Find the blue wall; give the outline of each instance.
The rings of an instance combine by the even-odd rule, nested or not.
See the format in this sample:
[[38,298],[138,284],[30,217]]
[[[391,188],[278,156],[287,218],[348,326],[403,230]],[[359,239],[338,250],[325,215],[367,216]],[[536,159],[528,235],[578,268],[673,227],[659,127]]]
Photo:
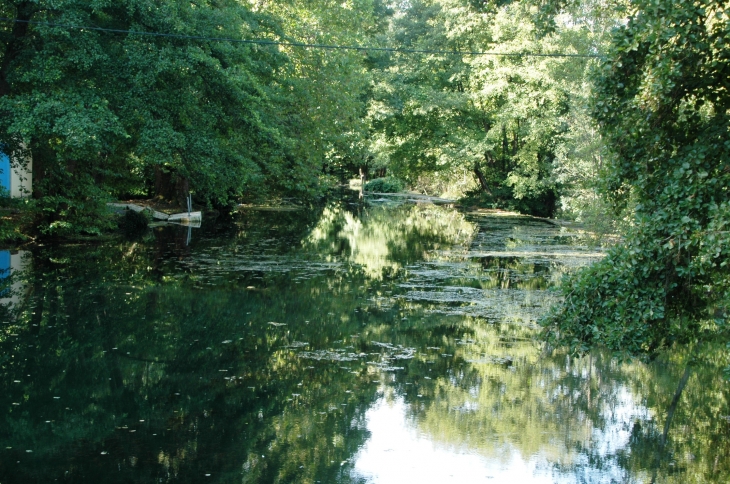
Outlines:
[[0,251],[0,278],[7,277],[10,273],[11,256],[10,251]]
[[8,191],[8,196],[10,189],[10,175],[11,177],[10,161],[9,157],[0,150],[0,185],[4,190]]
[[[11,256],[10,251],[0,251],[0,281],[6,278],[10,275],[11,271]],[[0,297],[9,296],[10,288],[2,289],[0,284]]]

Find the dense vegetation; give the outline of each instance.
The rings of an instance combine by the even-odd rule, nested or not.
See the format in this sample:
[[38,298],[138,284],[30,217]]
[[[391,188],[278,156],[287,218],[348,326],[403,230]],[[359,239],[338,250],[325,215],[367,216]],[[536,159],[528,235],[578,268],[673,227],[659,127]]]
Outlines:
[[[147,194],[177,201],[193,191],[198,204],[226,206],[243,196],[286,191],[299,194],[318,193],[323,186],[323,164],[337,164],[337,154],[349,152],[347,147],[362,123],[359,98],[364,80],[357,75],[359,59],[356,53],[308,50],[208,39],[217,38],[349,43],[349,32],[364,29],[372,17],[372,8],[363,8],[364,17],[348,15],[352,9],[313,1],[306,10],[292,2],[259,2],[255,7],[235,0],[192,2],[160,2],[152,0],[48,1],[0,1],[0,16],[16,20],[0,22],[0,132],[7,149],[23,160],[22,152],[29,150],[33,156],[34,190],[46,233],[99,232],[105,220],[97,216],[107,198]],[[172,34],[179,37],[145,35],[74,28],[68,26],[91,26],[98,28]]]
[[[145,0],[0,0],[0,35],[0,139],[17,160],[33,154],[35,208],[41,233],[65,235],[102,232],[111,223],[103,215],[105,202],[116,197],[140,196],[180,201],[191,191],[198,205],[227,208],[241,199],[285,195],[314,196],[362,170],[372,176],[392,176],[427,194],[470,195],[479,203],[545,216],[559,215],[614,227],[620,218],[628,228],[623,244],[565,286],[566,303],[543,321],[549,339],[581,352],[599,341],[628,354],[650,353],[673,342],[693,340],[699,332],[723,330],[727,311],[730,205],[728,151],[729,19],[725,4],[703,0],[582,1],[420,0],[276,1],[204,0],[193,2]],[[295,43],[372,47],[364,50],[305,48]],[[270,40],[275,44],[235,42],[248,39]]]
[[[598,13],[599,4],[592,2],[543,15],[532,2],[504,2],[410,1],[410,8],[395,15],[384,41],[389,45],[423,51],[446,50],[464,54],[402,54],[381,56],[378,61],[369,113],[372,130],[371,147],[374,167],[386,166],[389,170],[427,192],[462,194],[469,190],[478,190],[487,204],[550,217],[556,212],[563,185],[579,188],[572,180],[567,180],[566,163],[596,163],[597,151],[587,152],[584,145],[594,143],[595,134],[585,134],[591,127],[586,115],[588,69],[594,62],[590,56],[599,54],[604,48],[605,29],[616,21],[614,17],[602,18]],[[474,56],[473,52],[503,53]]]
[[[45,234],[97,233],[105,228],[102,205],[109,199],[128,196],[155,197],[181,203],[190,191],[199,205],[225,207],[243,198],[316,195],[363,169],[368,174],[393,175],[429,193],[460,195],[479,186],[489,204],[552,216],[563,193],[565,206],[582,186],[565,166],[566,160],[595,162],[595,135],[586,116],[586,72],[593,61],[585,57],[532,57],[521,54],[596,54],[604,49],[605,33],[618,16],[604,15],[598,2],[560,10],[539,10],[530,2],[497,3],[444,0],[417,0],[397,5],[378,0],[343,2],[244,2],[236,0],[194,2],[1,0],[0,8],[0,102],[0,138],[17,161],[32,153],[34,168],[34,195]],[[248,40],[407,49],[420,52],[302,48],[297,46],[234,42]],[[472,55],[470,51],[495,51],[508,56]]]
[[605,260],[591,267],[564,287],[566,302],[544,321],[549,337],[580,352],[599,342],[615,351],[631,354],[649,354],[676,341],[688,342],[726,329],[730,282],[727,264],[730,253],[730,144],[728,140],[730,104],[730,47],[725,43],[730,35],[730,14],[722,4],[706,1],[676,3],[647,0],[635,3],[629,22],[614,33],[611,50],[599,70],[593,112],[616,155],[601,179],[603,190],[618,204],[631,204],[636,215],[623,243],[614,249]]

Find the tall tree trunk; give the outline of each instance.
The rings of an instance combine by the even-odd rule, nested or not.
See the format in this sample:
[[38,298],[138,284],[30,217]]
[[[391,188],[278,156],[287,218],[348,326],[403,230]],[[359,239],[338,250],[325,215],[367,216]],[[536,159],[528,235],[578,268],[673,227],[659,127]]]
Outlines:
[[163,199],[168,199],[171,191],[172,179],[172,175],[170,172],[164,171],[159,165],[155,165],[155,185],[154,189],[155,193],[155,197],[159,197]]
[[175,186],[175,199],[182,209],[187,209],[187,201],[190,189],[189,179],[181,176],[177,176]]
[[502,164],[502,171],[506,171],[507,167],[508,146],[509,144],[507,136],[506,125],[502,123],[502,156],[501,160]]

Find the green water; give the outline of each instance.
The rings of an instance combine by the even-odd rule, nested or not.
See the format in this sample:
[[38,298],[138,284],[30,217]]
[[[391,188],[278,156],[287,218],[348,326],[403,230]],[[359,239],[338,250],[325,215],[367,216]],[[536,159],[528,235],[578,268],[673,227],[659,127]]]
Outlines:
[[603,255],[576,233],[530,218],[463,213],[452,208],[378,201],[365,204],[345,200],[293,212],[244,211],[233,220],[209,223],[200,229],[160,227],[131,239],[107,244],[30,248],[14,256],[16,271],[0,283],[5,291],[0,317],[0,483],[209,483],[680,482],[728,482],[730,478],[730,393],[721,371],[729,364],[724,347],[681,348],[648,363],[618,363],[599,351],[579,360],[540,346],[535,321],[556,298],[550,290],[563,277]]

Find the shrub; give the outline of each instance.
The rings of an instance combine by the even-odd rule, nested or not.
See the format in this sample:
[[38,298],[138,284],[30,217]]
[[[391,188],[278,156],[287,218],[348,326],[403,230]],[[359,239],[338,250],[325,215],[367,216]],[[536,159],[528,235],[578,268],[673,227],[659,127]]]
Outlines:
[[403,182],[399,179],[392,177],[386,177],[382,178],[376,178],[366,183],[364,189],[366,191],[380,193],[393,193],[402,191],[404,188]]
[[119,223],[120,228],[126,233],[131,234],[135,234],[146,230],[152,218],[150,213],[146,210],[140,212],[136,212],[132,210],[126,210],[120,220]]

